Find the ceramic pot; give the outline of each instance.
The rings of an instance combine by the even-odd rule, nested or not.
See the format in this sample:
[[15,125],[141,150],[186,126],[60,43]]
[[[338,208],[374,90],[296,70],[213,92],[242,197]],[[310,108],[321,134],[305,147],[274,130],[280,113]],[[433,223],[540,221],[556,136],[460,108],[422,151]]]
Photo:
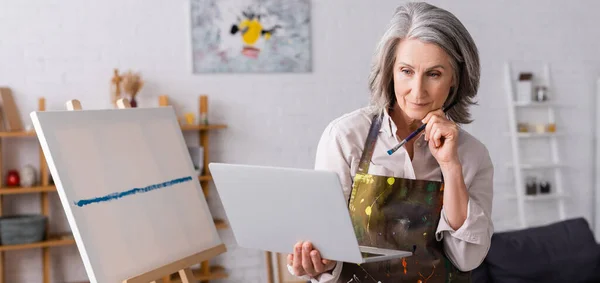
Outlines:
[[35,169],[32,165],[26,165],[26,166],[22,168],[20,175],[20,182],[22,187],[31,187],[35,185],[37,181],[37,179]]
[[9,170],[7,175],[6,178],[6,183],[5,181],[6,186],[19,186],[20,184],[20,178],[19,174],[17,170]]

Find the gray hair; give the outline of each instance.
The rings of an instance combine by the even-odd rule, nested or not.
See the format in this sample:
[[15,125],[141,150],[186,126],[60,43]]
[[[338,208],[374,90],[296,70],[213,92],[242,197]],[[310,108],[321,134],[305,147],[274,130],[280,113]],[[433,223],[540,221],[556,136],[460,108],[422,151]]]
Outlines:
[[451,87],[451,92],[444,106],[457,99],[456,105],[446,113],[449,119],[457,123],[467,124],[472,122],[468,108],[469,105],[477,104],[473,100],[478,91],[480,76],[480,62],[477,48],[470,34],[460,21],[451,13],[445,10],[426,3],[419,3],[411,2],[397,8],[386,31],[377,45],[369,81],[369,86],[371,93],[372,105],[379,111],[390,108],[396,101],[394,92],[393,73],[397,46],[402,39],[414,38],[426,42],[436,44],[448,54],[451,60],[455,85]]

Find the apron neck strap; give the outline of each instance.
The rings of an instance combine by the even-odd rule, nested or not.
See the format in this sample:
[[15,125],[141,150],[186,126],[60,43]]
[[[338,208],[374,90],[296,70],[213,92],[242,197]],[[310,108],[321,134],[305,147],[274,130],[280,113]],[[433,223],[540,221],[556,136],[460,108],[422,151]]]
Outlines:
[[358,170],[359,173],[366,174],[368,171],[371,160],[375,146],[382,123],[383,117],[383,112],[373,116],[371,124],[361,157]]

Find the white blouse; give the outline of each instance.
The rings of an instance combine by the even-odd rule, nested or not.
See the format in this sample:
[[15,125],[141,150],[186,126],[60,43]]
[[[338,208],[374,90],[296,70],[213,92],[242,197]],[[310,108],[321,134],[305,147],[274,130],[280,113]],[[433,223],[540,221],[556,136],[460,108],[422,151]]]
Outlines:
[[[481,264],[488,252],[493,232],[493,224],[491,218],[493,191],[493,166],[487,148],[477,139],[462,129],[459,132],[458,153],[462,166],[464,179],[469,196],[467,219],[458,230],[452,229],[447,222],[443,207],[436,233],[436,240],[443,241],[446,255],[458,269],[465,271],[472,270]],[[334,171],[338,173],[343,187],[345,198],[349,199],[354,175],[357,171],[363,149],[372,120],[370,109],[365,107],[346,114],[334,120],[326,127],[318,144],[316,156],[315,169]],[[368,172],[374,174],[408,179],[441,180],[441,169],[429,150],[428,145],[422,134],[417,137],[414,146],[414,157],[412,161],[404,146],[390,156],[385,152],[400,143],[395,134],[397,129],[390,116],[385,113]],[[315,278],[299,277],[314,283],[335,282],[339,276],[343,263],[338,262],[334,269]],[[288,265],[289,272],[293,275],[292,267]]]

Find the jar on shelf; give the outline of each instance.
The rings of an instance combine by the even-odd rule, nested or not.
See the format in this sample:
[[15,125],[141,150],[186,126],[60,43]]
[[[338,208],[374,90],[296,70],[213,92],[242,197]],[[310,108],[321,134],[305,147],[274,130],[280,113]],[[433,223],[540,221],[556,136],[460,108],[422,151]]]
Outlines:
[[534,100],[538,102],[542,102],[548,100],[547,87],[543,86],[537,86],[535,89],[535,93]]
[[545,181],[540,183],[540,193],[545,194],[549,194],[551,189],[551,186],[549,182],[547,181]]
[[537,133],[541,133],[540,134],[545,132],[546,130],[546,125],[542,124],[536,124],[535,127]]
[[536,195],[537,193],[537,186],[538,188],[537,182],[535,177],[529,177],[527,178],[526,187],[526,195]]
[[532,101],[535,96],[533,90],[533,73],[526,72],[524,73],[520,73],[518,79],[516,86],[516,101],[524,103],[528,103]]
[[528,124],[526,123],[519,123],[518,122],[517,127],[518,132],[528,132],[529,130]]

